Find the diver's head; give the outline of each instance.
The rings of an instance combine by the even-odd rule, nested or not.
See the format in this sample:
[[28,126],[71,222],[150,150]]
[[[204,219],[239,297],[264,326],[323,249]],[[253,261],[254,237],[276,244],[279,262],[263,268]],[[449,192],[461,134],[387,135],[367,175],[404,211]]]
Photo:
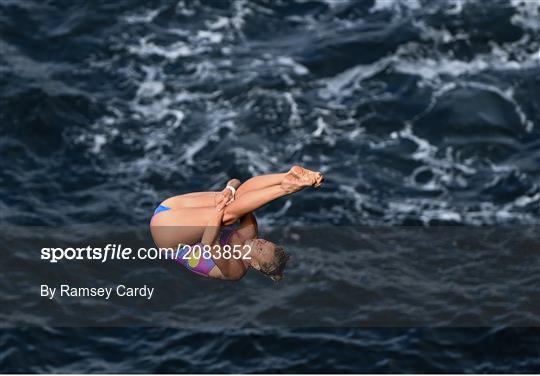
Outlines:
[[251,267],[270,277],[275,281],[280,280],[283,276],[283,271],[289,258],[282,247],[280,247],[273,243],[263,239],[250,239],[244,244],[250,246],[251,250],[250,254],[251,258]]

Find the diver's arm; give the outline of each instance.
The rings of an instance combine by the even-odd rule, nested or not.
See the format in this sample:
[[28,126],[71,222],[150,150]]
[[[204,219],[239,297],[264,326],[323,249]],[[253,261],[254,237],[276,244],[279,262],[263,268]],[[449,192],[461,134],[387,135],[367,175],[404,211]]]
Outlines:
[[[227,182],[227,187],[222,191],[219,194],[217,198],[216,206],[218,210],[219,211],[223,210],[224,207],[234,200],[234,193],[238,187],[240,187],[241,183],[240,180],[236,179],[232,179]],[[226,188],[228,187],[232,187],[233,189]]]
[[220,230],[224,213],[224,211],[218,211],[216,210],[215,214],[212,216],[207,224],[202,237],[201,243],[205,245],[209,245],[211,246],[215,244],[220,233]]
[[240,184],[241,186],[241,181],[238,179],[232,179],[228,181],[227,185],[233,186],[235,189],[239,188]]
[[[220,210],[219,202],[216,206],[216,212],[210,219],[206,226],[205,230],[202,237],[201,243],[205,245],[209,245],[211,246],[215,244],[219,236],[224,214],[224,210]],[[227,186],[231,186],[235,189],[239,187],[241,183],[238,179],[232,179],[228,181]],[[228,199],[226,193],[224,195],[226,203],[230,198],[234,198],[230,189],[223,190],[231,193]]]
[[221,225],[224,213],[224,211],[217,211],[217,209],[215,213],[211,218],[207,224],[201,242],[204,245],[209,245],[211,248],[211,252],[212,258],[214,262],[221,272],[223,276],[227,279],[229,279],[230,275],[229,271],[230,267],[230,260],[223,258],[221,254],[222,250],[218,243],[220,232]]

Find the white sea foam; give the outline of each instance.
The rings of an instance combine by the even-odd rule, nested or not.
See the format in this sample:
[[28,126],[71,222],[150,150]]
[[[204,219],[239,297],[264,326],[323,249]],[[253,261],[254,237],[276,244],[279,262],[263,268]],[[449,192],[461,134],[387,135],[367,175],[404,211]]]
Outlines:
[[290,57],[282,56],[278,56],[276,60],[278,64],[285,66],[291,67],[292,68],[294,73],[298,75],[305,75],[309,73],[309,70],[304,66],[298,63],[291,58]]
[[197,35],[197,39],[200,41],[204,41],[208,42],[212,44],[217,44],[222,42],[224,37],[222,33],[212,31],[204,30],[199,30],[196,35]]
[[382,11],[386,11],[388,10],[401,12],[399,11],[404,8],[412,10],[418,9],[422,6],[418,0],[376,0],[370,10],[371,13]]
[[[193,30],[178,29],[178,25],[164,26],[163,34],[176,36],[175,43],[163,42],[150,28],[144,35],[128,30],[125,35],[111,36],[113,46],[128,55],[119,58],[128,63],[121,68],[122,78],[135,88],[130,98],[111,105],[99,121],[87,129],[78,142],[87,144],[89,152],[99,156],[114,141],[143,148],[144,153],[111,167],[123,172],[153,171],[166,177],[182,168],[189,169],[196,165],[202,152],[229,140],[236,133],[261,124],[249,124],[249,114],[278,118],[279,110],[288,115],[287,142],[277,138],[276,143],[264,142],[229,148],[234,160],[254,175],[271,171],[291,155],[301,162],[336,169],[343,166],[335,163],[354,165],[360,175],[369,165],[355,159],[356,153],[349,154],[351,161],[336,161],[332,153],[340,153],[333,147],[338,141],[381,153],[412,143],[414,148],[401,156],[413,165],[403,177],[403,187],[419,192],[441,193],[442,197],[406,198],[389,196],[381,200],[376,186],[373,191],[363,192],[372,183],[364,182],[358,187],[358,177],[345,178],[337,184],[335,200],[342,203],[345,196],[354,209],[352,213],[339,203],[328,217],[333,220],[343,215],[351,222],[368,222],[374,220],[374,213],[380,213],[382,223],[399,223],[410,218],[419,218],[424,224],[436,220],[480,224],[517,220],[528,221],[534,219],[519,211],[528,205],[537,205],[540,199],[538,192],[524,194],[513,202],[500,205],[481,201],[473,208],[452,199],[453,189],[466,189],[486,173],[485,185],[498,183],[493,178],[503,178],[514,171],[511,166],[480,164],[477,158],[462,159],[451,147],[440,148],[414,133],[415,120],[431,111],[441,98],[457,88],[469,87],[494,93],[512,105],[526,130],[533,131],[533,125],[512,86],[484,78],[538,68],[540,45],[528,34],[516,41],[505,43],[490,42],[489,49],[466,60],[453,52],[452,44],[468,43],[470,38],[466,31],[458,32],[416,21],[413,25],[421,31],[418,40],[400,45],[395,51],[373,62],[349,67],[333,77],[311,80],[318,72],[308,70],[309,63],[301,64],[296,50],[287,50],[282,46],[262,51],[254,44],[255,53],[247,56],[243,31],[252,13],[268,15],[273,12],[260,10],[252,3],[240,0],[222,15],[213,14]],[[408,121],[396,120],[397,131],[373,135],[362,126],[381,115],[376,107],[369,113],[362,107],[394,100],[396,94],[387,87],[386,76],[395,73],[417,77],[420,88],[432,94],[431,103]],[[418,1],[387,1],[377,0],[370,12],[391,12],[398,17],[422,10]],[[517,12],[511,21],[531,30],[536,30],[534,9],[514,1]],[[304,32],[321,22],[312,15],[285,16]],[[127,24],[151,22],[160,12],[156,10],[126,16]],[[175,12],[189,18],[197,13],[197,6],[179,1]],[[444,6],[443,11],[450,15],[463,12],[467,2],[453,1]],[[360,21],[340,20],[324,27],[355,25]],[[328,153],[305,152],[313,145],[318,151],[321,144]],[[271,76],[271,80],[259,84],[260,73]],[[235,92],[244,84],[248,93],[245,97]],[[118,62],[101,62],[101,70]],[[286,201],[281,214],[290,209]],[[174,149],[174,153],[165,153],[166,148]],[[183,132],[188,123],[190,132]],[[390,171],[397,175],[403,171]]]
[[155,55],[164,57],[170,60],[175,60],[181,57],[186,57],[195,55],[204,52],[206,49],[202,47],[195,47],[188,45],[184,42],[180,41],[174,43],[168,46],[161,46],[147,40],[149,38],[142,38],[137,45],[132,45],[128,47],[128,52],[141,56],[146,56]]
[[291,93],[289,92],[283,94],[286,100],[290,106],[290,110],[289,123],[292,126],[296,126],[300,125],[302,121],[298,111],[298,107]]
[[227,29],[230,25],[230,19],[226,17],[220,16],[215,19],[216,20],[210,21],[206,21],[205,23],[208,28],[212,30]]
[[540,30],[540,5],[537,1],[533,0],[512,0],[511,3],[516,11],[516,13],[512,18],[512,22],[517,25],[536,31]]
[[333,96],[346,96],[351,95],[354,91],[360,87],[362,81],[372,77],[383,70],[387,67],[392,58],[384,58],[371,64],[365,65],[358,65],[344,71],[333,77],[323,80],[322,83],[324,86],[319,92],[322,98],[327,99]]
[[153,10],[154,9],[146,10],[142,13],[135,14],[131,14],[124,17],[124,18],[126,22],[131,24],[138,23],[147,23],[152,22],[162,9],[163,8],[160,8]]

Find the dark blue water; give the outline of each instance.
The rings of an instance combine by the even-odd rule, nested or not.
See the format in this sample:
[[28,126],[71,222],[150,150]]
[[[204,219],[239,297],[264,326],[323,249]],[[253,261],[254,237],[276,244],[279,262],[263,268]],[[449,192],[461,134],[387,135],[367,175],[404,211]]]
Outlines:
[[[145,225],[155,204],[172,194],[220,188],[230,176],[244,180],[253,175],[286,170],[293,162],[323,171],[328,178],[324,188],[273,204],[259,213],[261,227],[320,224],[356,226],[441,225],[537,225],[540,218],[540,3],[534,0],[512,1],[307,1],[33,1],[2,0],[0,6],[0,220],[3,226],[60,226],[76,224]],[[14,328],[0,331],[0,370],[16,372],[539,372],[539,329],[501,326],[494,328],[353,329],[193,330],[154,328]],[[324,256],[299,257],[309,265],[320,268]],[[291,265],[291,281],[305,269]],[[321,281],[332,277],[321,272]],[[286,279],[278,286],[288,289]]]

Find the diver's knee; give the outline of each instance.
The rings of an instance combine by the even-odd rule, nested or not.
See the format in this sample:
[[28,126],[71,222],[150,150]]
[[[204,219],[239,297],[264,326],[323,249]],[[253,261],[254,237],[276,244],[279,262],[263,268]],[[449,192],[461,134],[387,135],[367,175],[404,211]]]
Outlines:
[[233,212],[224,208],[225,212],[222,220],[225,225],[229,225],[234,223],[239,220],[239,216]]

